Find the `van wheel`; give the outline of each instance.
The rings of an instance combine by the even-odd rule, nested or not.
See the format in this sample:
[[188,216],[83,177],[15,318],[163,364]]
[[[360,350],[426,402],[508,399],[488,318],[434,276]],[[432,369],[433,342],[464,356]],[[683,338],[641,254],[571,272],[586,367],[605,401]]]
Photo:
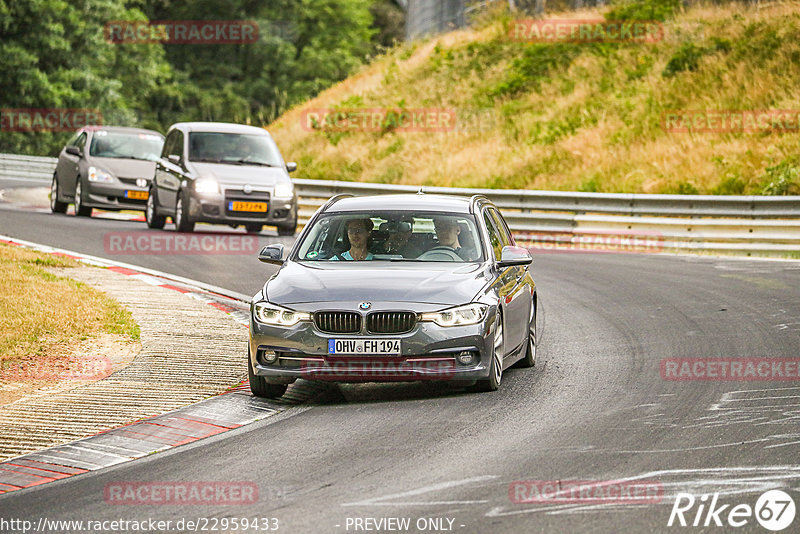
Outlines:
[[166,216],[159,215],[156,207],[157,203],[155,188],[151,186],[148,196],[145,213],[146,223],[149,229],[163,229],[166,222]]
[[185,192],[179,192],[176,208],[174,220],[176,231],[180,232],[189,233],[193,232],[195,224],[194,222],[190,220],[188,210],[188,202],[185,197],[186,197]]

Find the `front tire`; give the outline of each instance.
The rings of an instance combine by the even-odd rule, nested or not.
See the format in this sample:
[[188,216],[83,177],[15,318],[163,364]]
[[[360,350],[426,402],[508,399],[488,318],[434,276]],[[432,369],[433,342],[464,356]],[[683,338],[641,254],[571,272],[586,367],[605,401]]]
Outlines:
[[503,333],[502,318],[498,312],[498,317],[495,326],[495,333],[494,337],[492,358],[490,367],[489,378],[478,380],[475,387],[477,392],[485,392],[496,391],[499,387],[502,381],[503,368],[502,370],[503,347],[504,340]]
[[59,194],[59,189],[57,175],[58,174],[54,173],[53,178],[51,185],[50,204],[51,212],[56,213],[62,214],[66,213],[68,205],[66,202],[62,202],[58,200]]
[[535,367],[537,338],[536,335],[536,311],[534,306],[532,313],[533,316],[530,323],[526,351],[525,356],[514,365],[514,367],[521,368],[530,368]]
[[185,197],[186,197],[185,192],[179,192],[176,208],[174,222],[176,231],[180,232],[189,233],[193,232],[195,224],[194,222],[190,220],[188,210],[188,202]]
[[295,235],[297,227],[296,223],[288,227],[278,226],[277,229],[278,236],[290,237]]
[[74,205],[75,209],[75,215],[85,217],[91,217],[92,212],[92,208],[84,205],[82,186],[80,176],[79,176],[77,180],[75,195]]
[[163,229],[166,222],[166,216],[159,215],[157,209],[157,201],[155,188],[151,186],[148,196],[145,213],[146,223],[149,229]]
[[249,383],[252,394],[257,397],[264,398],[275,399],[281,397],[286,391],[289,385],[285,384],[271,384],[267,382],[265,378],[257,375],[253,371],[249,348],[248,349],[248,371]]

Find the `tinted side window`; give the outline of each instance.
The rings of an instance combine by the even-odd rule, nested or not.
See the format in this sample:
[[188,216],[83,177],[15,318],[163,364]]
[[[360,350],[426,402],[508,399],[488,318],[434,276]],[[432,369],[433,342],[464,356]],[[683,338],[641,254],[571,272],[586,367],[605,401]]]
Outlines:
[[496,223],[493,218],[489,213],[488,210],[484,210],[483,215],[484,220],[489,236],[491,246],[493,250],[495,259],[500,260],[503,244]]
[[184,140],[183,132],[177,131],[176,139],[174,149],[172,153],[177,155],[182,158],[184,150],[184,145],[183,138]]
[[165,158],[172,152],[170,152],[174,144],[176,137],[176,131],[174,130],[168,133],[162,151],[161,157]]
[[75,146],[76,146],[83,151],[85,145],[87,140],[87,135],[84,131],[78,138],[75,142]]
[[504,220],[497,210],[493,208],[488,208],[496,224],[500,237],[503,246],[513,245],[514,241],[513,237]]
[[175,155],[182,156],[183,150],[183,136],[181,131],[177,130],[174,130],[169,133],[166,139],[162,153],[162,157],[165,158],[170,155]]

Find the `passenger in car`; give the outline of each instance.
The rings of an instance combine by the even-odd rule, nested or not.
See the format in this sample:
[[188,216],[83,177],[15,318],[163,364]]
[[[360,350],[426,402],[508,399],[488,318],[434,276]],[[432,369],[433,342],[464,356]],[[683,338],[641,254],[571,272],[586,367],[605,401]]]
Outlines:
[[360,219],[353,219],[347,222],[347,237],[350,243],[350,249],[344,252],[335,254],[330,260],[373,260],[373,254],[369,252],[367,247],[374,224],[370,218],[362,218]]
[[384,253],[403,256],[405,258],[415,258],[421,254],[422,250],[414,243],[410,242],[413,228],[413,219],[404,218],[398,221],[393,221],[388,223],[384,223],[387,227],[390,234],[384,245]]

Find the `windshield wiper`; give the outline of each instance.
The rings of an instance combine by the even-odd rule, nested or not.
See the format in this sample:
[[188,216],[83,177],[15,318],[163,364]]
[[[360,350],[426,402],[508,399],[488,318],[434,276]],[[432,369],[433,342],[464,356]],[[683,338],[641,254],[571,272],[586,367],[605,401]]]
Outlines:
[[230,161],[226,161],[226,163],[230,163],[242,165],[254,165],[272,167],[278,167],[270,163],[250,160],[244,158],[242,159],[234,160]]
[[222,163],[222,160],[213,158],[193,158],[189,161],[200,162],[221,163]]

